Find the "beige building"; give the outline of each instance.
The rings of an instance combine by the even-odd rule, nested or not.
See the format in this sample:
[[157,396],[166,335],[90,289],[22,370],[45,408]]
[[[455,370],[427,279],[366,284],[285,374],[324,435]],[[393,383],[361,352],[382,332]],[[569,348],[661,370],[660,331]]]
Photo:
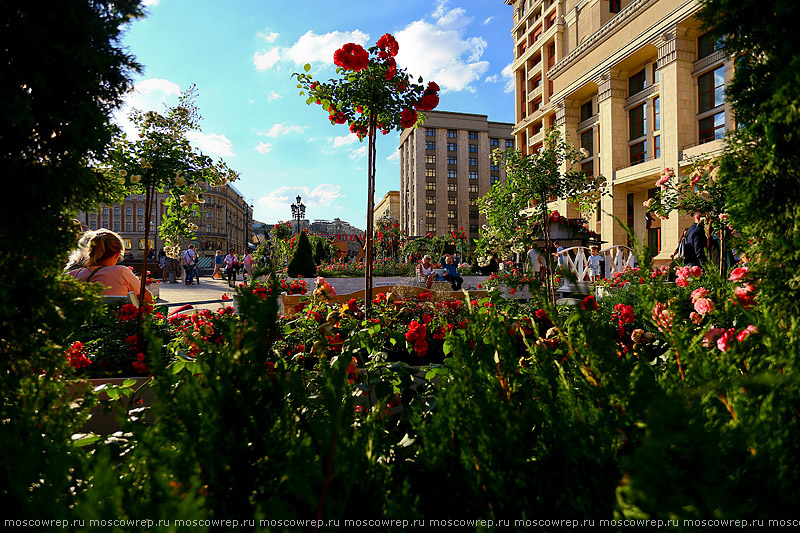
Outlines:
[[[193,221],[198,227],[195,239],[191,241],[202,256],[214,256],[216,249],[228,250],[232,246],[239,254],[252,239],[253,209],[233,186],[227,184],[219,187],[203,186],[202,197],[206,200],[206,204],[200,204],[200,214]],[[145,230],[145,195],[130,195],[120,204],[102,205],[94,212],[79,212],[79,219],[82,224],[90,229],[107,228],[120,234],[125,241],[128,258],[142,259],[145,248],[144,236]],[[169,197],[169,193],[156,193],[156,199],[150,222],[150,247],[157,253],[163,246],[163,242],[158,236],[158,229],[166,213],[165,200]]]
[[512,125],[507,123],[490,122],[486,115],[435,111],[426,112],[425,123],[416,128],[406,129],[400,137],[400,227],[410,236],[431,233],[441,235],[463,228],[470,242],[479,237],[479,227],[485,220],[478,210],[477,199],[488,192],[492,183],[505,177],[505,172],[491,161],[490,152],[496,148],[513,147]]
[[[688,217],[673,214],[668,220],[649,219],[642,204],[655,192],[655,183],[664,168],[683,171],[695,156],[720,154],[725,131],[734,128],[733,116],[724,99],[724,88],[732,75],[732,62],[720,51],[716,38],[702,31],[699,21],[694,17],[699,8],[698,0],[503,0],[514,7],[513,30],[515,57],[512,67],[515,80],[515,123],[513,133],[518,147],[529,155],[541,147],[545,129],[555,126],[577,146],[585,148],[589,155],[580,163],[586,172],[605,176],[613,196],[603,198],[598,213],[589,217],[590,225],[609,244],[627,244],[627,234],[614,220],[612,214],[633,227],[639,239],[646,241],[658,262],[665,262],[676,246],[682,231],[689,223]],[[553,206],[569,216],[580,215],[562,199]]]
[[389,191],[374,208],[374,226],[377,227],[377,221],[383,218],[387,218],[400,222],[400,191]]

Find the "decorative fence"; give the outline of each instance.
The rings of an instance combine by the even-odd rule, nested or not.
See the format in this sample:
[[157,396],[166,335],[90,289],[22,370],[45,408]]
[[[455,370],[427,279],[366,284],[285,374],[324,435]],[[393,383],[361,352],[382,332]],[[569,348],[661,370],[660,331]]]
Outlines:
[[[590,269],[588,259],[591,252],[589,247],[576,246],[574,247],[566,248],[556,256],[562,268],[571,270],[577,277],[577,281],[588,281],[590,278]],[[621,272],[627,267],[634,267],[635,257],[631,248],[623,245],[615,245],[601,250],[598,253],[603,257],[605,265],[606,276],[610,278],[617,272]]]

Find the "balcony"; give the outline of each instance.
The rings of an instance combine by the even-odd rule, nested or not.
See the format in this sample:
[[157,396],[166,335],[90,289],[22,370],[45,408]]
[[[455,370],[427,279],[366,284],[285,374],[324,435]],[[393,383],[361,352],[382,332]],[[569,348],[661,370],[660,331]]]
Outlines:
[[531,102],[541,95],[542,93],[542,85],[540,85],[534,89],[527,94],[527,102]]

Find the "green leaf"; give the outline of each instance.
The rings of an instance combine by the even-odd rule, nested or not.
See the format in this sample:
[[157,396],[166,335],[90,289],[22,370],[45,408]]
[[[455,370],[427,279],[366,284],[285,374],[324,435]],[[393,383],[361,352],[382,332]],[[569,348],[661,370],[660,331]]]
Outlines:
[[120,394],[118,390],[115,388],[108,388],[106,392],[109,398],[113,400],[114,400],[118,399]]
[[181,371],[186,365],[186,361],[182,360],[176,360],[171,366],[170,372],[174,375]]
[[123,382],[122,386],[128,388],[129,388],[135,385],[136,384],[136,380],[134,379],[125,379]]
[[76,440],[72,441],[75,446],[81,447],[90,445],[100,440],[100,436],[95,434],[88,434],[82,436]]
[[308,63],[306,63],[303,68],[305,72],[309,72],[311,68],[311,65]]

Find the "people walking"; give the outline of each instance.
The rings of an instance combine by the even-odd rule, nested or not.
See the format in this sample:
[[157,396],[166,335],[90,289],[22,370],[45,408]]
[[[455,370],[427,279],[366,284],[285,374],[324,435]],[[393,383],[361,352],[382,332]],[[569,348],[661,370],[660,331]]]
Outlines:
[[229,249],[229,254],[225,256],[224,260],[226,273],[229,286],[233,286],[235,280],[239,265],[238,258],[235,253],[233,249]]
[[183,252],[182,259],[182,264],[184,271],[184,280],[186,285],[192,285],[193,272],[196,260],[197,255],[194,249],[194,245],[190,244],[187,249]]
[[694,223],[690,225],[685,234],[686,242],[684,249],[684,263],[688,266],[703,266],[706,261],[706,255],[705,250],[707,246],[707,241],[700,211],[695,211],[693,214]]
[[224,266],[224,260],[225,258],[223,254],[222,250],[216,250],[216,254],[214,260],[215,265],[214,270],[212,277],[214,279],[222,279],[222,270]]

